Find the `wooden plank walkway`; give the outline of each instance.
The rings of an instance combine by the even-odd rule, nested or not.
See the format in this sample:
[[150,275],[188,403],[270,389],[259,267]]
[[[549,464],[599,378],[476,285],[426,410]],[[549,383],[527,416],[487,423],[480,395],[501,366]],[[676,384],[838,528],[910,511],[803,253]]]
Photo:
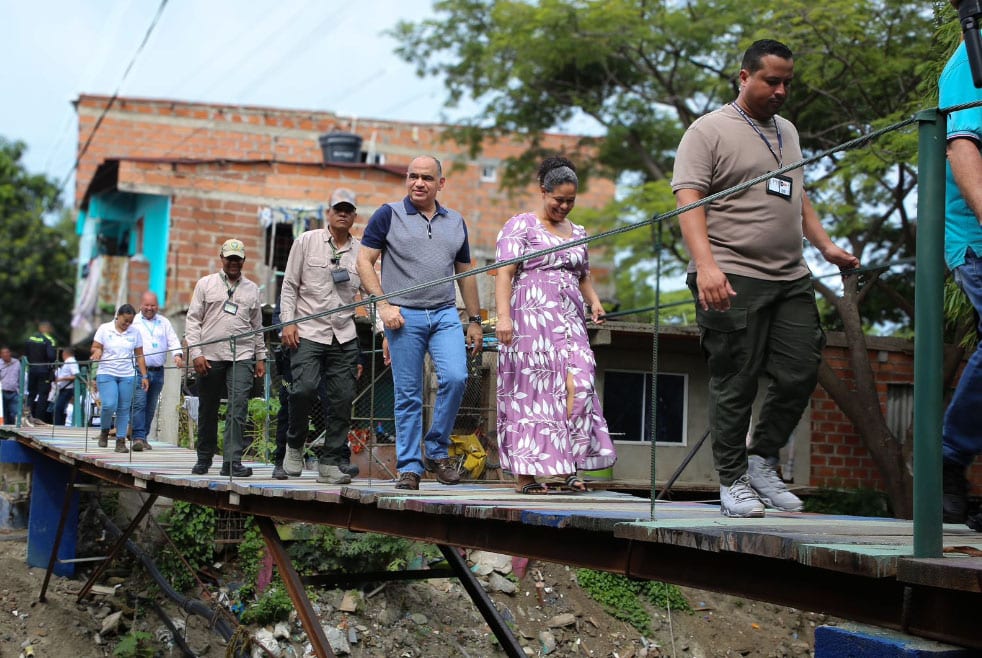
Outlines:
[[274,518],[291,519],[489,550],[622,573],[636,578],[661,580],[814,610],[982,649],[982,626],[976,620],[982,605],[982,558],[969,556],[982,551],[982,535],[962,526],[944,525],[945,557],[929,560],[913,559],[913,523],[904,520],[770,512],[765,519],[731,519],[720,516],[718,505],[693,502],[657,502],[652,519],[651,500],[613,491],[529,496],[516,493],[508,483],[478,481],[449,487],[425,478],[418,492],[397,491],[391,478],[358,478],[348,485],[317,484],[314,470],[285,481],[271,479],[272,465],[245,462],[255,470],[252,478],[221,478],[219,457],[208,476],[191,475],[195,452],[155,441],[150,452],[120,454],[96,447],[96,433],[82,429],[3,427],[0,435],[108,482],[177,499]]

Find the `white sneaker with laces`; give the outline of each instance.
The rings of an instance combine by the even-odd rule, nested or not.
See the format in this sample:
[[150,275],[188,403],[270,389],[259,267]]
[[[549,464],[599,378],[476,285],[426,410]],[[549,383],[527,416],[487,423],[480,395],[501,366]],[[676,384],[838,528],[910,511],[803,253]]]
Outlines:
[[745,474],[728,486],[720,485],[721,510],[722,516],[742,518],[759,518],[765,516],[765,506],[751,486],[748,475]]
[[303,453],[303,449],[295,449],[287,445],[283,462],[283,468],[288,475],[296,477],[301,475],[304,467]]
[[796,512],[803,510],[803,503],[798,497],[789,491],[786,485],[774,468],[765,458],[757,455],[750,455],[748,459],[748,473],[749,483],[760,499],[767,506],[781,511]]

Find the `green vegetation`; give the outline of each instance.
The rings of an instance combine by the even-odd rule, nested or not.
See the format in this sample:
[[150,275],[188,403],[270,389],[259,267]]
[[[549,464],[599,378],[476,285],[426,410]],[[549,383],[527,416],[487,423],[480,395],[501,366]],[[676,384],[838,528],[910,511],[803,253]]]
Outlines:
[[579,568],[576,572],[577,581],[588,595],[602,605],[609,614],[630,624],[640,632],[646,634],[650,633],[650,616],[642,601],[642,597],[655,606],[665,609],[691,612],[691,606],[676,586],[659,582],[641,581],[632,580],[622,575]]
[[153,644],[153,637],[150,633],[139,631],[133,631],[121,637],[112,655],[119,658],[154,658],[157,654]]
[[888,517],[892,515],[888,498],[885,493],[870,489],[845,490],[833,489],[821,489],[817,493],[808,496],[805,500],[804,511],[816,513],[840,515],[877,517]]
[[26,144],[0,137],[0,241],[4,246],[3,263],[0,267],[0,307],[8,311],[0,315],[0,335],[14,347],[35,330],[37,322],[42,319],[52,321],[59,345],[67,344],[75,284],[76,267],[73,261],[77,254],[78,239],[75,233],[74,214],[70,211],[62,211],[57,182],[28,172],[21,160],[26,151]]
[[266,625],[281,621],[287,620],[294,605],[285,587],[281,582],[266,588],[258,600],[246,607],[241,616],[241,621],[246,624]]
[[178,591],[184,591],[194,586],[196,582],[193,573],[189,571],[187,564],[194,570],[210,564],[214,556],[216,513],[214,509],[176,500],[170,511],[161,517],[161,524],[171,541],[162,544],[156,559],[160,571]]

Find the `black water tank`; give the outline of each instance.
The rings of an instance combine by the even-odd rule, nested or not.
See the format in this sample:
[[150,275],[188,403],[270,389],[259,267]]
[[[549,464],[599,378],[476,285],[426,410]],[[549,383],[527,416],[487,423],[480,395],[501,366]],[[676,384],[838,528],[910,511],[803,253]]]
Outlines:
[[362,137],[356,134],[341,132],[332,132],[320,136],[318,139],[325,162],[335,162],[356,163],[361,162],[361,153]]

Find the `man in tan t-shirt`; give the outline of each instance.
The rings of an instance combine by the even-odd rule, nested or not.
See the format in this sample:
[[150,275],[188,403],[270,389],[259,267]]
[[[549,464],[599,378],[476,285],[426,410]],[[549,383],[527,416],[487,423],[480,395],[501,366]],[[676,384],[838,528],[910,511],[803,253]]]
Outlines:
[[[762,517],[766,506],[785,511],[800,511],[802,503],[784,484],[772,465],[799,420],[815,386],[824,342],[809,271],[803,259],[802,238],[807,238],[829,262],[845,269],[858,267],[859,259],[831,242],[803,188],[803,171],[799,168],[681,214],[679,226],[691,257],[686,281],[697,302],[697,318],[709,369],[709,419],[716,465],[720,478],[721,512],[728,517]],[[785,102],[793,76],[793,56],[785,45],[769,39],[755,42],[745,53],[739,75],[740,90],[736,101],[695,121],[685,133],[678,148],[672,185],[679,208],[803,158],[795,125],[775,114]],[[772,380],[748,449],[746,439],[759,375],[764,373]]]

